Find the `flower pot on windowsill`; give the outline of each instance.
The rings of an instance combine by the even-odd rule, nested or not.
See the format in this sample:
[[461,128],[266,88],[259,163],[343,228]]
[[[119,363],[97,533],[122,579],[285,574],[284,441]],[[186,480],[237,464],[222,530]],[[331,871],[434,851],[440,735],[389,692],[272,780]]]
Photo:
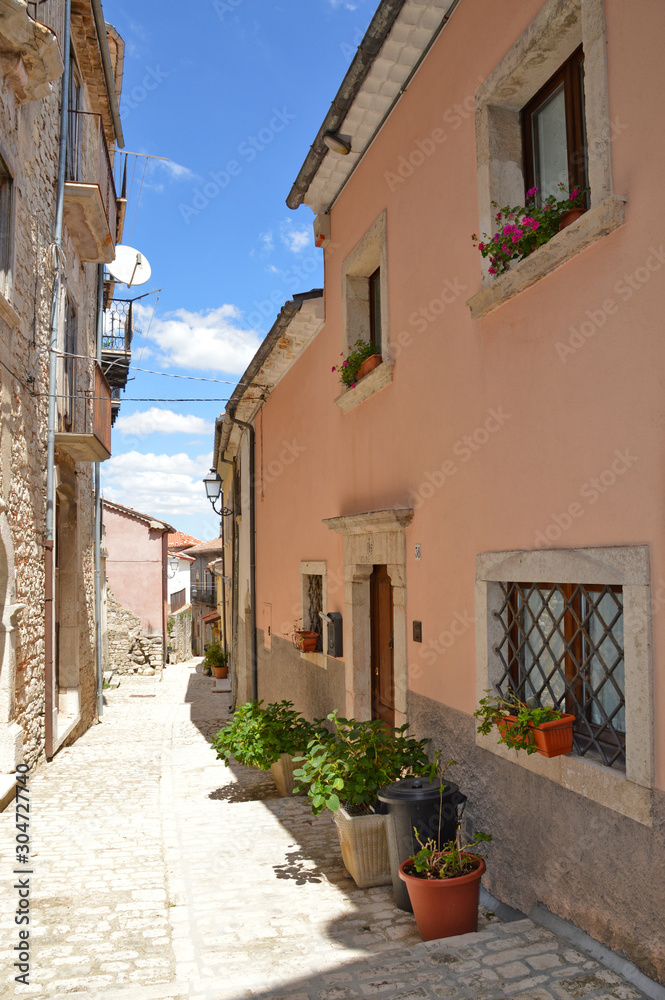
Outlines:
[[[537,727],[529,726],[532,732],[537,752],[542,755],[549,758],[570,753],[573,748],[573,725],[575,721],[575,716],[568,714],[563,714],[560,719],[542,723]],[[502,737],[516,720],[516,715],[507,715],[496,723]]]
[[307,630],[298,630],[293,633],[292,638],[293,644],[295,648],[302,652],[316,652],[319,639],[319,633]]
[[586,213],[587,209],[583,207],[569,209],[561,218],[559,226],[559,233]]
[[373,354],[364,361],[359,367],[356,378],[359,381],[381,364],[383,360],[381,354]]

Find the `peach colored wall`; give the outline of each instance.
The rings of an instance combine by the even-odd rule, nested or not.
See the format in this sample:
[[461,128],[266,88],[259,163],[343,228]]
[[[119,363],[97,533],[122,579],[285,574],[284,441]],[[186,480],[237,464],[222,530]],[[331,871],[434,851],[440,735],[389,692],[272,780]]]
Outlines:
[[163,568],[167,543],[166,533],[150,529],[146,523],[129,516],[105,507],[103,513],[108,554],[106,561],[106,575],[108,583],[116,598],[122,605],[140,617],[143,629],[155,633],[163,632],[166,593]]
[[[475,701],[474,606],[475,557],[481,551],[537,548],[537,536],[576,500],[585,512],[550,547],[650,544],[653,591],[665,580],[663,497],[665,486],[665,341],[662,322],[665,266],[629,297],[623,280],[665,243],[662,186],[665,134],[658,126],[665,73],[661,50],[665,10],[650,0],[606,3],[612,154],[614,193],[627,199],[626,224],[482,320],[473,321],[465,301],[480,288],[480,259],[469,238],[478,228],[474,116],[455,112],[493,69],[541,7],[539,0],[465,0],[441,35],[413,82],[332,210],[332,251],[326,254],[326,327],[266,401],[256,427],[263,432],[263,466],[277,459],[284,441],[296,441],[303,454],[265,487],[257,502],[258,608],[270,601],[275,634],[299,613],[299,560],[327,559],[329,573],[343,581],[342,540],[321,524],[321,518],[389,506],[414,504],[414,494],[448,458],[456,472],[418,508],[407,532],[407,608],[410,688],[470,714]],[[390,328],[396,362],[392,384],[345,415],[332,403],[340,387],[331,369],[342,349],[340,264],[382,210],[387,210]],[[665,788],[665,614],[653,618],[658,787]],[[413,175],[391,191],[384,175],[436,127],[444,127],[448,138]],[[619,307],[578,351],[562,362],[555,347],[610,297]],[[612,488],[594,501],[580,493],[585,484],[611,466],[617,450],[636,458]],[[459,442],[483,424],[492,409],[508,416],[485,445],[465,460]],[[460,292],[439,316],[417,328],[412,315],[437,297],[448,282]],[[459,615],[470,624],[451,649],[438,652],[428,645]],[[344,611],[344,591],[330,579],[328,609]],[[423,645],[410,642],[411,619],[423,620]],[[402,330],[413,334],[411,345],[400,351],[395,339]],[[422,562],[414,561],[413,543],[422,544]]]

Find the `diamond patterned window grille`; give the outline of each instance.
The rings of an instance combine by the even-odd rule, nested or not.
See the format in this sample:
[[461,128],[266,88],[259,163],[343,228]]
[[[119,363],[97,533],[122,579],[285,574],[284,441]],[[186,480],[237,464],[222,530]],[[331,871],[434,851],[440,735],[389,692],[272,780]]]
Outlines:
[[540,705],[555,707],[575,715],[574,748],[576,753],[596,760],[606,766],[625,770],[625,688],[623,630],[623,596],[621,587],[539,583],[501,583],[502,607],[493,616],[502,624],[503,636],[495,649],[504,670],[497,686],[504,696],[511,689],[522,700],[534,697]]
[[305,628],[318,633],[319,637],[317,644],[317,651],[321,652],[323,648],[322,642],[323,638],[323,622],[320,616],[319,612],[323,611],[322,594],[323,596],[323,579],[322,575],[317,574],[315,575],[307,575],[306,580],[306,584],[307,602]]

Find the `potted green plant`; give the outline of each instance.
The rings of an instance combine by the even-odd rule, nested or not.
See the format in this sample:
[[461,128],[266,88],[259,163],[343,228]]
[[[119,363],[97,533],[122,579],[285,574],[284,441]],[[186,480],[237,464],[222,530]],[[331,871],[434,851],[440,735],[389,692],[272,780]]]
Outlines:
[[379,789],[410,773],[434,776],[437,764],[429,761],[425,748],[429,740],[419,740],[405,735],[409,725],[389,729],[382,721],[338,718],[336,711],[326,716],[332,725],[332,731],[320,730],[307,746],[307,751],[293,762],[299,766],[294,773],[296,788],[306,788],[313,813],[317,815],[325,808],[332,810],[338,833],[344,864],[360,888],[391,883],[391,874],[384,815],[378,811],[377,797]]
[[213,642],[206,646],[204,661],[204,673],[207,666],[213,672],[215,677],[219,679],[225,678],[228,674],[228,662],[229,656],[228,652],[223,651],[219,642]]
[[302,652],[316,652],[320,637],[319,633],[312,630],[302,628],[302,619],[296,619],[293,624],[291,632],[292,643],[296,649]]
[[555,708],[539,706],[535,699],[529,699],[525,702],[521,701],[512,690],[506,697],[493,695],[488,689],[485,697],[479,701],[479,707],[473,716],[481,720],[476,731],[487,736],[495,724],[499,731],[499,742],[517,750],[524,750],[529,754],[536,752],[546,757],[552,757],[570,753],[573,746],[573,727],[575,716]]
[[406,884],[419,932],[425,941],[477,931],[480,881],[485,869],[484,859],[475,851],[479,843],[492,840],[490,835],[477,831],[469,842],[464,843],[458,828],[455,839],[437,848],[436,841],[430,838],[424,843],[416,836],[421,849],[399,866],[399,876]]
[[358,339],[350,350],[346,358],[338,365],[332,366],[332,372],[338,371],[340,380],[346,388],[354,388],[357,382],[382,362],[381,352],[379,347],[366,341]]
[[241,764],[271,771],[280,795],[290,795],[293,790],[293,757],[301,752],[317,731],[316,725],[309,722],[293,708],[293,703],[286,701],[272,703],[264,708],[262,701],[253,701],[240,706],[234,714],[233,720],[217,733],[211,742],[219,757],[228,765],[231,755]]
[[550,240],[560,231],[586,211],[585,201],[588,189],[575,188],[568,192],[560,182],[561,197],[557,199],[553,194],[544,200],[539,199],[537,186],[527,192],[526,206],[500,206],[495,202],[491,202],[497,210],[494,219],[497,229],[493,236],[483,235],[481,240],[473,233],[472,240],[477,246],[482,256],[490,259],[489,274],[499,275],[508,271],[512,262],[522,260]]

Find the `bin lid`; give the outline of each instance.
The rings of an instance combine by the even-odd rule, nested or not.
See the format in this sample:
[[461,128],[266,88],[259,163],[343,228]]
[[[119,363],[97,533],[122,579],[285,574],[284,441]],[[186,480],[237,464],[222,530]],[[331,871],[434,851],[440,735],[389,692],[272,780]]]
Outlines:
[[[415,801],[429,801],[438,800],[440,793],[440,780],[436,778],[432,781],[426,777],[411,776],[379,789],[378,795],[379,801],[390,802]],[[444,781],[444,797],[448,798],[451,792],[457,791],[458,787],[455,783]]]

